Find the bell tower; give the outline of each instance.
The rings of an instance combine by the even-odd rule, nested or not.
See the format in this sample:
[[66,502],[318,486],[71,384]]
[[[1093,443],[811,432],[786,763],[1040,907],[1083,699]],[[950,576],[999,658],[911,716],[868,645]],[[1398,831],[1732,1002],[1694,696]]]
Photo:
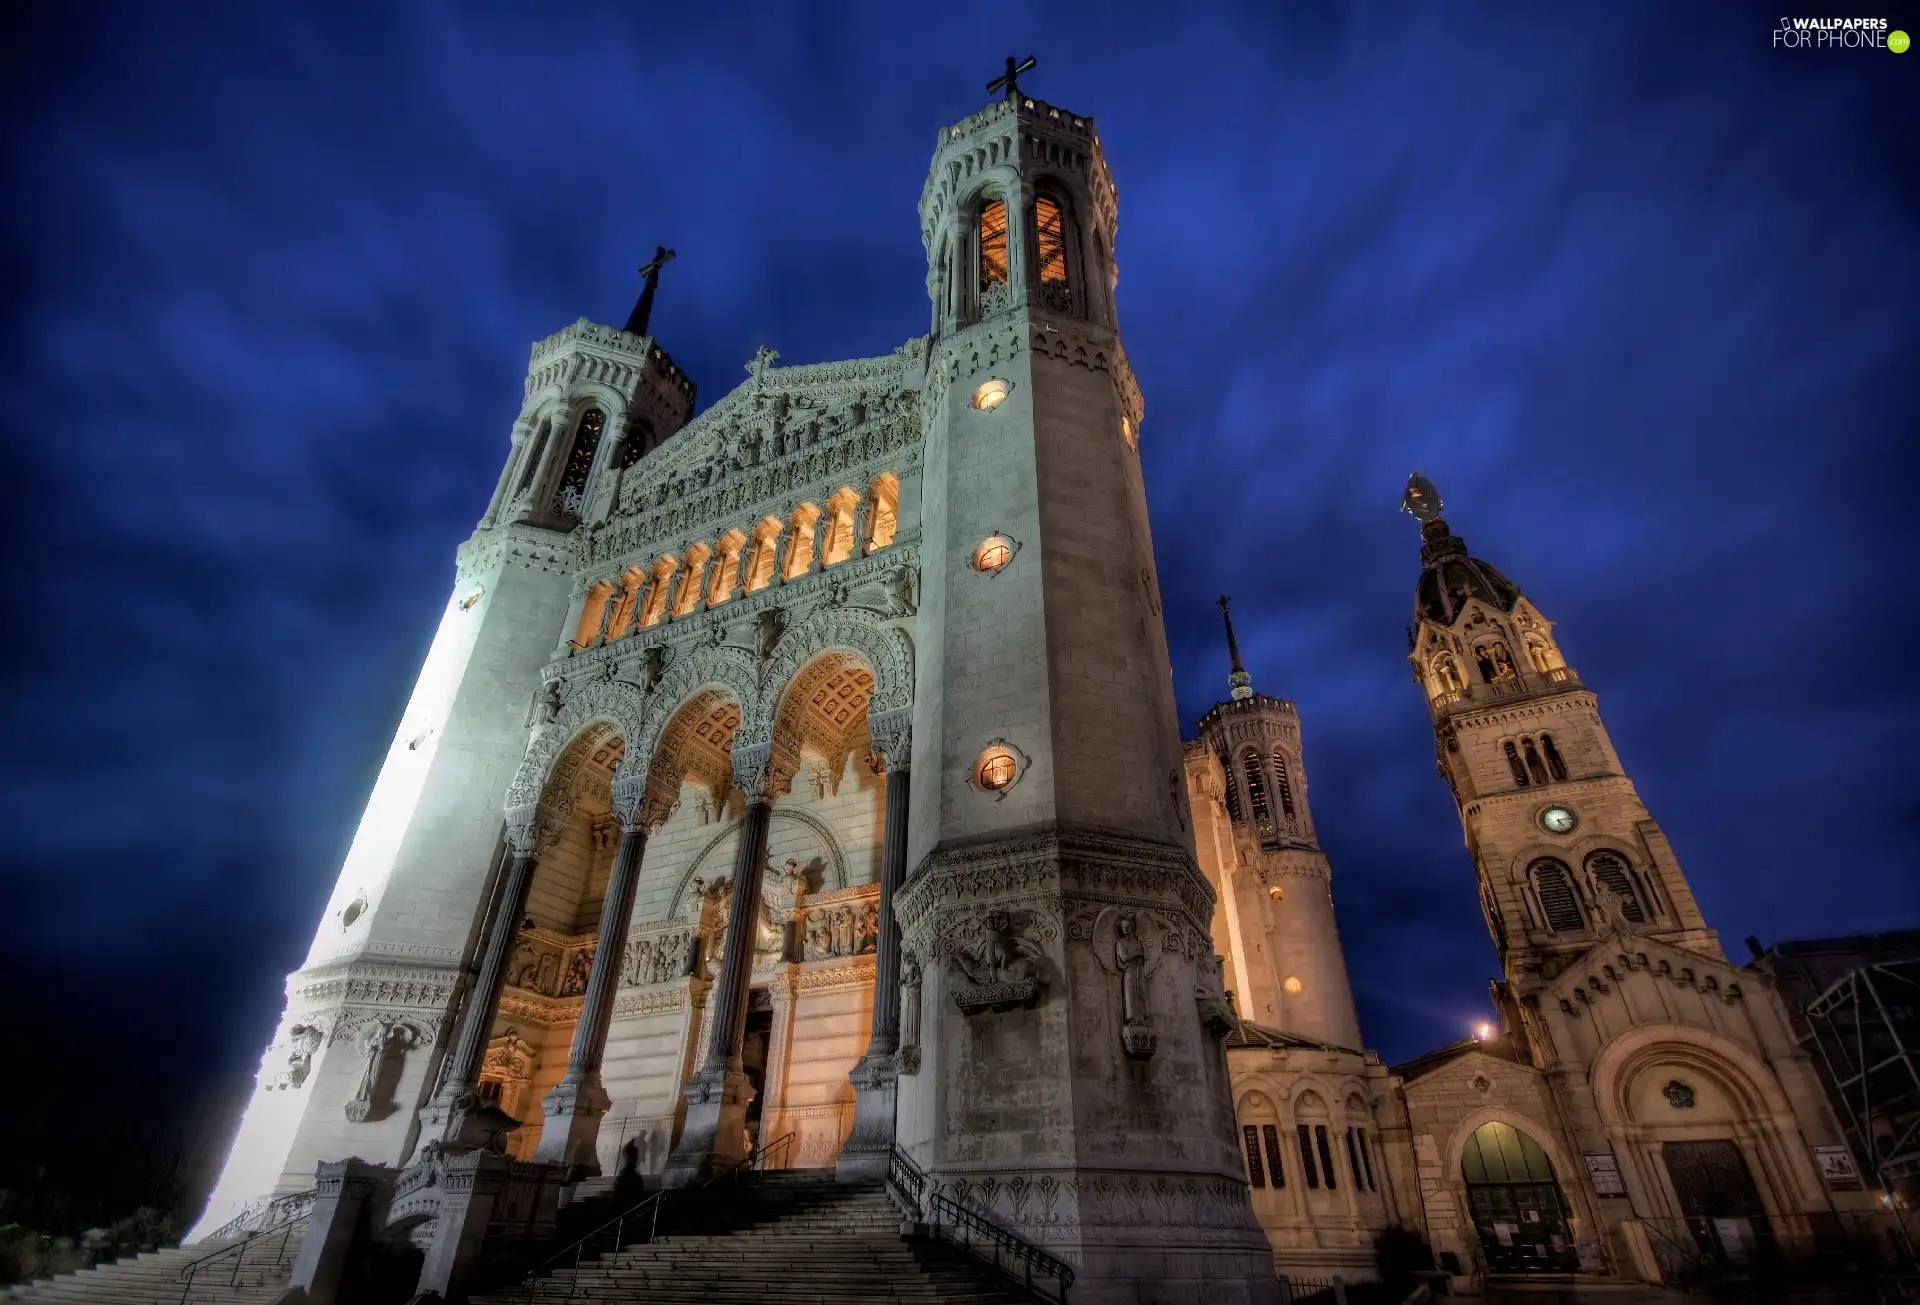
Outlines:
[[1209,934],[1215,896],[1195,864],[1177,718],[1137,444],[1143,405],[1119,336],[1113,302],[1116,193],[1093,120],[1024,94],[1011,61],[1000,100],[940,131],[920,206],[933,323],[923,401],[926,429],[908,879],[895,904],[903,935],[903,1028],[918,1026],[922,1045],[902,1050],[897,1139],[932,1182],[1037,1245],[1076,1264],[1075,1301],[1271,1301],[1279,1296],[1270,1250],[1248,1202],[1227,1078],[1219,971]]
[[1441,515],[1442,501],[1431,483],[1418,474],[1411,476],[1402,507],[1420,521],[1423,543],[1409,648],[1415,681],[1425,692],[1434,724],[1439,770],[1453,791],[1479,880],[1483,910],[1514,996],[1549,982],[1616,922],[1717,959],[1722,957],[1716,935],[1707,928],[1670,846],[1625,773],[1598,712],[1596,697],[1562,655],[1550,622],[1499,570],[1472,556]]

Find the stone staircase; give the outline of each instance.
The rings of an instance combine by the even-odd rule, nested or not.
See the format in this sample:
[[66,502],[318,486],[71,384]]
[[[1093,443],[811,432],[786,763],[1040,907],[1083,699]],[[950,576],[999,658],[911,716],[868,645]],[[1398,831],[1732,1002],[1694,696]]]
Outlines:
[[0,1300],[95,1305],[268,1305],[286,1289],[300,1236],[297,1229],[284,1253],[278,1234],[265,1238],[241,1254],[237,1275],[232,1257],[222,1258],[197,1275],[191,1287],[182,1281],[182,1272],[191,1262],[240,1244],[242,1237],[204,1241],[189,1247],[157,1250],[73,1273],[3,1289]]
[[667,1198],[656,1239],[584,1260],[575,1283],[570,1261],[527,1288],[513,1283],[473,1294],[474,1305],[509,1305],[586,1298],[599,1302],[719,1305],[833,1305],[844,1302],[944,1305],[1015,1305],[1028,1299],[1021,1290],[964,1251],[929,1238],[900,1236],[901,1215],[878,1184],[837,1184],[830,1174],[779,1172],[721,1182],[699,1194]]

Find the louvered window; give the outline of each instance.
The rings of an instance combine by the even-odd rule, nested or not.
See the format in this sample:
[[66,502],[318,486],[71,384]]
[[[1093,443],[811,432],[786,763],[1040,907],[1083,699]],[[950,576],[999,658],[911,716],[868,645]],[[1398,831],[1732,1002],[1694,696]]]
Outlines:
[[1273,756],[1277,788],[1284,816],[1290,821],[1297,819],[1288,763],[1284,753],[1276,750]]
[[1548,927],[1555,932],[1572,932],[1584,928],[1584,920],[1573,886],[1570,869],[1563,863],[1551,858],[1534,862],[1533,871],[1536,888]]
[[1259,1126],[1246,1123],[1243,1127],[1243,1136],[1247,1169],[1250,1185],[1254,1188],[1264,1188],[1266,1184],[1264,1176],[1260,1151]]
[[983,205],[980,214],[978,236],[978,287],[984,302],[990,291],[997,287],[1003,288],[1008,280],[1007,211],[1004,202],[996,200]]
[[1315,1135],[1325,1183],[1328,1190],[1335,1190],[1337,1186],[1332,1155],[1326,1125],[1315,1125]]
[[1256,824],[1264,830],[1271,824],[1271,811],[1258,753],[1247,753],[1243,758],[1243,770],[1252,817]]
[[1309,1190],[1318,1190],[1320,1186],[1319,1178],[1313,1152],[1310,1126],[1300,1123],[1297,1127],[1297,1139],[1302,1167]]
[[1050,309],[1063,312],[1072,310],[1066,225],[1062,205],[1052,197],[1041,196],[1034,201],[1037,264],[1041,302]]
[[1261,1125],[1266,1159],[1272,1186],[1277,1189],[1282,1189],[1286,1185],[1278,1132],[1276,1126],[1272,1124]]
[[551,423],[543,423],[531,446],[515,491],[515,497],[526,493],[543,457],[551,428]]

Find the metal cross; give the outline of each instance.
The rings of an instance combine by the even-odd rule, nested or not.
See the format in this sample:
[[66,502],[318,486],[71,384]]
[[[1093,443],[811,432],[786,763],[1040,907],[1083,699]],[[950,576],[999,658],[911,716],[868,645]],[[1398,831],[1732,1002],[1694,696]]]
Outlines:
[[990,93],[1005,91],[1005,98],[1011,101],[1019,98],[1020,92],[1017,83],[1017,76],[1035,69],[1036,63],[1035,56],[1029,56],[1022,62],[1016,62],[1015,57],[1009,55],[1006,59],[1006,70],[1004,74],[990,82],[986,87]]
[[660,270],[676,257],[676,252],[661,245],[656,250],[653,260],[637,270],[644,279],[643,289],[624,329],[631,334],[642,335],[647,333],[653,302],[657,288]]

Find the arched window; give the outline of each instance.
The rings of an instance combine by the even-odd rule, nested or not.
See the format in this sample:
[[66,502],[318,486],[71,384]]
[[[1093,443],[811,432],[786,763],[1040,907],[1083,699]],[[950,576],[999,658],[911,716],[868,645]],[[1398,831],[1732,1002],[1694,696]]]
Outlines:
[[897,477],[890,473],[882,473],[873,480],[869,487],[865,550],[870,553],[888,546],[892,541],[897,528],[899,485]]
[[1068,234],[1065,211],[1061,202],[1051,196],[1043,195],[1036,198],[1034,205],[1036,267],[1040,304],[1051,311],[1071,312],[1073,306],[1069,270]]
[[554,503],[555,509],[569,516],[579,516],[585,505],[585,491],[605,423],[604,415],[597,409],[588,409],[581,418],[555,494]]
[[744,591],[751,593],[764,588],[774,581],[778,541],[783,524],[778,517],[768,516],[756,526],[744,578]]
[[1461,1164],[1470,1209],[1490,1271],[1505,1273],[1570,1272],[1578,1268],[1577,1252],[1569,1232],[1567,1206],[1547,1156],[1535,1140],[1505,1122],[1493,1121],[1479,1126],[1463,1145]]
[[1006,305],[1009,272],[1007,208],[1004,202],[992,199],[981,207],[977,230],[979,310],[982,316],[991,313]]
[[1550,774],[1555,781],[1565,781],[1568,777],[1567,769],[1551,735],[1541,734],[1540,739],[1541,748]]
[[1271,825],[1271,812],[1258,752],[1247,752],[1242,759],[1242,771],[1245,779],[1251,814],[1256,825],[1264,829]]
[[1545,785],[1548,781],[1547,771],[1540,757],[1533,740],[1529,738],[1523,741],[1523,745],[1527,770],[1536,784]]
[[1283,814],[1287,820],[1292,821],[1297,818],[1287,759],[1282,751],[1276,750],[1273,755],[1273,760],[1278,794]]
[[832,566],[849,559],[854,550],[854,515],[860,499],[851,488],[843,487],[827,500],[827,524],[821,544],[821,562],[823,567]]
[[1594,852],[1587,858],[1586,866],[1597,882],[1620,899],[1620,909],[1627,920],[1637,923],[1645,923],[1646,915],[1635,889],[1631,875],[1624,859],[1614,852],[1602,850]]
[[1586,926],[1574,887],[1570,868],[1555,858],[1542,858],[1530,866],[1535,888],[1548,928],[1555,932],[1577,932]]
[[544,454],[551,430],[551,422],[545,422],[530,445],[515,492],[515,498],[526,493],[538,469]]
[[1528,640],[1527,645],[1529,657],[1535,669],[1543,675],[1551,669],[1550,659],[1545,646],[1536,640]]
[[1238,787],[1230,765],[1226,768],[1225,783],[1225,799],[1230,821],[1239,822],[1243,819]]
[[1458,691],[1463,687],[1457,667],[1451,654],[1440,654],[1432,663],[1435,681],[1442,691]]
[[1515,743],[1507,740],[1504,744],[1504,752],[1516,785],[1523,788],[1529,786],[1530,782],[1526,768],[1520,757]]
[[654,428],[646,417],[636,415],[630,423],[629,430],[618,452],[617,467],[621,470],[632,468],[652,447]]

